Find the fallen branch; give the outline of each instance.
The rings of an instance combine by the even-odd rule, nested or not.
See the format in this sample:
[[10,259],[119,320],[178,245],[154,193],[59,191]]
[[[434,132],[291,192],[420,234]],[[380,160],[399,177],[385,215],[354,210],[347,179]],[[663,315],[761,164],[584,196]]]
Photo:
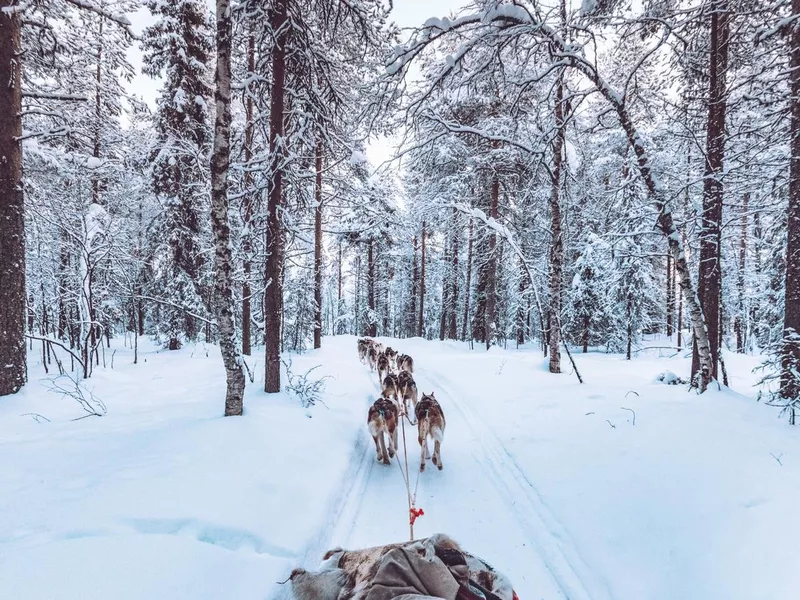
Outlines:
[[47,343],[54,344],[60,347],[66,351],[80,364],[81,368],[85,371],[85,367],[83,362],[81,358],[77,355],[70,349],[61,342],[57,340],[45,337],[28,334],[24,336],[30,339],[43,341]]
[[636,415],[635,411],[629,408],[623,407],[620,408],[631,412],[633,416],[632,425],[635,426]]

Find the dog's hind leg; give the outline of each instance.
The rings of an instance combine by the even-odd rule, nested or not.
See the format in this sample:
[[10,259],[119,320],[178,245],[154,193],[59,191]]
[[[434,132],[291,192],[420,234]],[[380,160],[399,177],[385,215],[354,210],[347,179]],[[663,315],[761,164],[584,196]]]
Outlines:
[[390,461],[386,448],[383,430],[379,435],[380,449],[381,455],[381,459],[384,464],[389,465]]

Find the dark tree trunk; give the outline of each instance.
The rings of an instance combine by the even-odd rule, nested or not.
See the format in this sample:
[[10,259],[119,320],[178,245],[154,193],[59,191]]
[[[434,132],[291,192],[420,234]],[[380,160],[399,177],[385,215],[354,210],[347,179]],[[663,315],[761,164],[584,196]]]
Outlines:
[[343,312],[342,287],[343,285],[343,253],[341,240],[339,240],[338,247],[338,277],[337,300],[337,322],[334,330],[337,335],[343,333],[341,323],[341,319]]
[[275,393],[280,391],[280,366],[283,276],[283,230],[281,214],[283,195],[283,168],[282,164],[283,146],[287,41],[288,0],[276,0],[268,14],[272,31],[278,32],[272,51],[272,80],[270,104],[270,135],[271,177],[268,194],[266,280],[268,285],[265,291],[264,311],[265,331],[265,393]]
[[519,297],[518,301],[517,320],[517,330],[516,341],[518,346],[525,344],[526,334],[526,327],[527,323],[526,306],[524,301],[525,283],[525,275],[521,275],[518,284],[518,293]]
[[216,0],[216,43],[217,53],[215,78],[216,84],[215,98],[216,110],[213,153],[211,164],[211,218],[215,249],[214,288],[214,308],[219,336],[219,343],[226,372],[225,416],[242,415],[245,380],[241,358],[237,350],[233,286],[233,263],[228,212],[228,174],[230,158],[231,90],[231,38],[232,32],[230,0]]
[[321,136],[317,142],[316,149],[315,206],[315,237],[314,260],[314,299],[315,303],[314,322],[314,348],[321,348],[322,324],[322,273],[323,269],[322,258],[322,183],[323,149]]
[[[103,31],[105,19],[101,16],[99,19],[98,45],[96,58],[95,81],[95,117],[93,137],[93,157],[99,160],[101,153],[102,108],[101,93],[102,71],[103,49]],[[100,188],[98,176],[93,173],[91,177],[92,187],[92,203],[100,204]]]
[[734,323],[734,330],[736,338],[736,343],[737,353],[745,353],[745,339],[748,317],[746,309],[745,294],[745,276],[748,235],[748,214],[750,193],[748,192],[743,195],[743,203],[740,230],[741,234],[740,239],[738,257],[737,287],[738,299],[737,313]]
[[[442,288],[442,295],[440,319],[439,336],[439,340],[443,341],[445,337],[449,301],[450,283],[449,284],[450,276],[446,273],[444,274]],[[450,250],[446,240],[443,262],[446,266],[445,268],[449,267],[450,258],[449,253]]]
[[25,339],[24,334],[26,311],[26,270],[24,206],[22,183],[22,151],[19,139],[22,135],[21,114],[21,27],[19,5],[13,0],[0,0],[0,396],[16,393],[23,387],[27,380]]
[[[711,7],[710,72],[706,151],[706,159],[703,194],[703,210],[700,235],[700,254],[698,284],[698,295],[706,323],[711,349],[711,378],[718,379],[720,325],[721,275],[720,255],[723,196],[723,181],[726,107],[726,75],[728,60],[729,19],[727,0],[714,0]],[[693,381],[700,369],[699,356],[694,352],[692,374]]]
[[[486,298],[484,320],[485,347],[488,350],[494,340],[496,333],[495,323],[496,315],[497,261],[495,253],[497,242],[497,234],[492,228],[488,242],[488,258],[486,288]],[[496,172],[493,177],[490,195],[490,217],[497,222],[498,216],[499,194],[499,179]]]
[[[800,363],[800,274],[800,27],[795,26],[791,29],[790,40],[790,121],[791,151],[789,183],[789,200],[787,212],[787,245],[785,291],[785,308],[783,332],[782,371],[780,395],[789,402],[796,402],[800,394],[800,381],[795,373]],[[800,14],[800,0],[792,0],[792,14]],[[790,417],[793,423],[795,418],[795,411],[791,410]]]
[[408,335],[411,337],[415,335],[417,327],[417,298],[419,287],[419,272],[417,258],[418,239],[415,235],[412,241],[413,254],[412,258],[413,262],[412,271],[412,285],[409,312],[410,312],[409,319]]
[[370,239],[368,243],[367,288],[368,312],[369,310],[368,321],[367,335],[374,338],[377,334],[377,324],[375,298],[375,269],[374,246],[374,240]]
[[452,235],[451,258],[450,289],[446,338],[453,340],[458,338],[457,327],[458,287],[459,261],[458,255],[459,251],[458,210],[453,207],[453,224]]
[[[242,354],[250,356],[252,351],[251,346],[252,337],[251,332],[252,311],[251,306],[251,294],[250,280],[252,269],[252,234],[251,227],[256,197],[252,190],[253,178],[249,165],[252,158],[253,134],[253,107],[252,90],[248,87],[245,91],[245,125],[244,148],[244,161],[247,166],[244,176],[243,221],[244,233],[242,237],[243,271],[242,308]],[[255,39],[252,33],[248,37],[248,73],[255,73]]]
[[667,337],[671,339],[673,332],[674,323],[673,323],[675,307],[674,304],[675,300],[674,271],[672,264],[672,258],[670,254],[667,254],[666,279],[666,331]]
[[556,87],[556,94],[554,111],[556,132],[553,148],[552,184],[550,197],[551,225],[552,236],[550,251],[549,292],[550,298],[548,316],[549,349],[550,353],[549,369],[550,373],[560,373],[560,327],[561,293],[563,266],[563,240],[560,203],[560,191],[561,183],[562,159],[565,136],[565,118],[563,100],[563,79],[560,75]]
[[360,309],[361,285],[361,258],[360,253],[356,256],[356,273],[354,285],[355,289],[354,307],[353,334],[359,335],[363,335],[361,329]]
[[421,248],[420,271],[419,294],[419,316],[418,321],[417,336],[421,337],[425,337],[424,320],[424,312],[426,265],[426,226],[423,220],[421,235]]
[[474,226],[472,217],[470,216],[468,228],[468,239],[467,262],[466,270],[465,293],[465,300],[464,313],[462,327],[462,340],[466,341],[469,328],[470,316],[471,287],[473,254],[473,230]]

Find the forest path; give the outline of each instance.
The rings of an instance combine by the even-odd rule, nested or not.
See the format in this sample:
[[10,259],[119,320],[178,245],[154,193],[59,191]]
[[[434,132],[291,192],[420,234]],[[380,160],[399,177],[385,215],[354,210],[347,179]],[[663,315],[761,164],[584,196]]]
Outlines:
[[[449,377],[459,357],[426,352],[424,346],[414,343],[415,377],[420,393],[434,391],[446,417],[446,428],[442,451],[444,470],[438,471],[430,461],[419,477],[416,505],[426,512],[415,524],[415,538],[441,532],[450,535],[471,552],[482,557],[509,576],[521,599],[607,600],[611,598],[608,588],[586,565],[568,534],[548,509],[529,479],[506,451],[500,439],[476,414],[472,407],[485,399],[470,394],[470,376]],[[308,550],[303,565],[314,569],[325,551],[333,547],[360,548],[404,540],[409,538],[407,497],[405,485],[397,462],[402,460],[402,433],[399,434],[400,452],[388,467],[377,462],[373,442],[366,429],[366,406],[365,402],[365,426],[356,440],[352,466],[330,511],[326,528]],[[417,479],[420,451],[415,428],[405,423],[412,494]],[[369,404],[379,395],[378,376],[365,365],[360,376],[371,379],[374,391],[367,399]],[[406,345],[402,340],[381,340],[403,352]],[[363,390],[363,381],[358,381],[353,386]],[[358,360],[353,348],[353,361]]]

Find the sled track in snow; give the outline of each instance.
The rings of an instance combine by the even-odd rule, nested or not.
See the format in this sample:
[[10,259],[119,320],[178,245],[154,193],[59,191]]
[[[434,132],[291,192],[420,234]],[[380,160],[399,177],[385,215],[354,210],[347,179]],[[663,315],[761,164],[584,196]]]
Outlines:
[[447,406],[455,409],[474,434],[479,450],[475,458],[483,468],[492,485],[501,491],[509,512],[513,514],[533,544],[556,583],[569,600],[613,600],[606,582],[591,571],[564,527],[553,515],[542,499],[539,493],[490,427],[483,423],[471,408],[457,400],[458,394],[454,393],[444,378],[424,369],[417,369],[418,383],[420,379],[432,384],[434,389],[447,399]]
[[[365,420],[354,440],[354,446],[349,459],[349,464],[343,482],[335,493],[333,501],[329,505],[324,525],[319,533],[306,548],[298,565],[309,570],[316,570],[325,552],[333,548],[334,540],[348,539],[356,525],[357,518],[360,513],[372,470],[376,464],[372,439],[368,434]],[[291,600],[292,596],[290,587],[288,583],[280,588],[271,600]],[[376,393],[367,396],[368,403],[364,405],[365,415],[368,407],[372,405],[377,397]],[[375,372],[367,370],[366,374],[375,385]]]

